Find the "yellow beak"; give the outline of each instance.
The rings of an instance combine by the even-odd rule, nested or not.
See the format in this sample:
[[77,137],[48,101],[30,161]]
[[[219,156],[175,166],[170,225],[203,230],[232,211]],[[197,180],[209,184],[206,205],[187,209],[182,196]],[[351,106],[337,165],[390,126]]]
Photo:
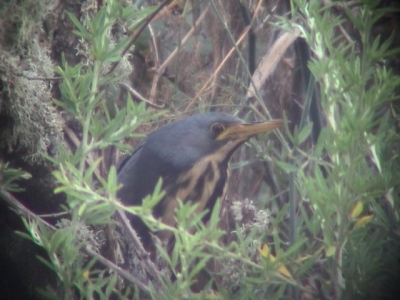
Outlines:
[[223,140],[229,138],[235,140],[246,140],[258,134],[269,132],[277,128],[282,125],[283,121],[281,120],[274,120],[270,121],[263,122],[245,123],[239,123],[231,124],[224,126],[226,127],[224,131],[220,133],[216,140]]

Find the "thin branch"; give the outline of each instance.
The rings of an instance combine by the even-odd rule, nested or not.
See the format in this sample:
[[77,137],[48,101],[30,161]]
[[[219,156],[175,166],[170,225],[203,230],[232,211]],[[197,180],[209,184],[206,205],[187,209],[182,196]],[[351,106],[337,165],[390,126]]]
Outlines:
[[296,27],[293,33],[284,33],[274,44],[270,49],[263,57],[256,70],[252,77],[253,84],[250,85],[246,96],[248,98],[254,97],[256,93],[256,90],[260,89],[267,79],[275,70],[278,63],[286,52],[290,45],[297,39],[300,34],[300,32]]
[[151,25],[149,23],[149,30],[153,43],[155,58],[154,66],[157,68],[158,68],[160,60],[158,48],[156,36],[155,37],[154,31]]
[[[55,232],[57,228],[44,220],[30,210],[25,206],[16,198],[10,193],[0,188],[0,199],[3,199],[11,208],[15,210],[17,214],[26,218],[34,220],[44,225]],[[109,268],[115,271],[119,275],[123,278],[135,285],[148,294],[151,294],[145,283],[144,283],[110,261],[99,254],[95,252],[86,246],[83,250],[86,253],[100,261],[104,266]],[[158,280],[158,275],[154,277]],[[152,271],[152,276],[154,273]]]
[[140,259],[145,262],[146,269],[148,270],[148,273],[157,281],[158,285],[161,281],[158,270],[156,268],[154,264],[150,259],[150,257],[148,253],[144,248],[136,232],[132,227],[132,226],[125,213],[125,212],[120,209],[117,208],[117,212],[122,221],[122,223],[125,228],[129,233],[135,250]]
[[[258,90],[255,84],[251,74],[246,66],[246,62],[240,50],[236,45],[235,40],[230,30],[224,20],[221,14],[216,6],[214,2],[214,0],[210,0],[211,6],[212,4],[213,9],[224,28],[229,38],[234,46],[239,59],[245,68],[244,69],[247,74],[250,78],[251,87],[252,86],[253,86],[256,98],[259,102],[265,113],[268,117],[270,119],[272,119],[271,115],[264,102],[263,102]],[[289,152],[290,152],[290,147],[286,140],[279,129],[278,129],[274,131],[274,132],[283,145],[285,149]]]
[[140,280],[136,278],[129,273],[110,261],[94,251],[89,247],[85,246],[83,249],[84,252],[95,258],[105,266],[114,271],[123,278],[132,283],[136,286],[140,288],[145,293],[150,295],[151,291],[148,289],[147,285]]
[[123,87],[130,93],[134,96],[136,97],[140,100],[145,102],[150,106],[156,109],[164,109],[165,107],[165,103],[162,105],[158,105],[151,102],[145,98],[138,92],[133,88],[127,84],[125,83],[121,83],[119,84]]
[[62,80],[62,78],[61,76],[53,77],[33,77],[27,76],[23,74],[19,73],[14,74],[17,76],[23,77],[29,80],[36,81],[34,80],[43,81],[55,81]]
[[[127,46],[125,47],[121,53],[121,57],[123,57],[132,46],[137,39],[144,30],[148,25],[164,7],[172,1],[173,0],[165,0],[165,1],[161,3],[157,9],[151,14],[137,31],[135,31],[131,37],[131,39]],[[118,61],[114,63],[107,74],[108,75],[112,73],[118,65],[120,60],[118,60]]]
[[[186,112],[191,109],[195,101],[200,97],[202,93],[207,87],[210,82],[217,76],[234,52],[236,48],[233,46],[227,54],[213,73],[196,94],[192,101],[189,103],[185,110],[185,112]],[[236,43],[235,42],[236,47],[241,44],[251,28],[250,26],[247,26],[242,32],[241,36],[239,38]]]
[[209,4],[208,4],[193,26],[182,40],[181,42],[174,50],[164,62],[156,71],[153,82],[150,94],[150,102],[153,103],[155,98],[159,79],[167,67],[177,55],[179,51],[180,48],[187,43],[197,28],[203,20],[209,10],[210,6]]
[[47,227],[55,231],[57,228],[41,218],[29,209],[10,193],[2,189],[0,189],[0,199],[3,199],[18,215],[23,216],[30,219],[33,219],[43,224]]

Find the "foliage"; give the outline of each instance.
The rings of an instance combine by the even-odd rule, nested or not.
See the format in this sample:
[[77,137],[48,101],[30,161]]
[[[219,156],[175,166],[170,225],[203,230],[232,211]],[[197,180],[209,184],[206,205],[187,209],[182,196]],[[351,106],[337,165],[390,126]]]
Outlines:
[[0,162],[0,177],[1,189],[5,191],[14,192],[22,191],[16,182],[17,181],[23,179],[27,179],[32,178],[30,174],[19,169],[10,168],[7,163]]
[[[119,82],[127,78],[129,71],[124,63],[129,55],[122,56],[122,51],[130,41],[129,36],[114,42],[110,32],[121,22],[130,28],[139,25],[154,9],[139,11],[116,0],[110,0],[95,13],[83,21],[68,13],[76,29],[75,33],[86,48],[84,61],[72,67],[65,60],[55,69],[62,79],[59,86],[61,98],[53,101],[77,122],[81,131],[79,143],[73,147],[62,146],[56,159],[48,157],[55,165],[54,175],[58,184],[55,193],[65,193],[68,205],[64,207],[66,218],[59,221],[56,227],[50,227],[36,219],[26,220],[30,240],[46,249],[49,259],[42,258],[43,262],[56,273],[60,283],[59,289],[42,291],[44,297],[56,299],[107,299],[111,297],[141,299],[298,299],[302,297],[333,299],[368,299],[368,294],[379,300],[390,295],[393,281],[390,267],[399,272],[399,169],[392,166],[399,165],[399,133],[397,128],[400,78],[387,63],[390,57],[399,53],[400,49],[392,47],[393,35],[385,38],[374,33],[374,27],[389,9],[378,8],[373,0],[356,7],[340,2],[343,15],[334,13],[334,5],[324,6],[318,1],[291,0],[292,19],[281,17],[273,25],[288,32],[298,29],[313,54],[308,66],[313,76],[307,96],[314,90],[318,91],[320,111],[325,123],[314,145],[311,140],[313,126],[310,122],[310,111],[303,109],[302,121],[291,133],[286,121],[285,136],[279,136],[284,145],[280,152],[258,141],[254,146],[258,161],[272,161],[279,168],[276,172],[283,190],[287,190],[289,202],[278,209],[273,205],[276,195],[268,200],[270,210],[256,206],[248,199],[235,202],[229,208],[235,219],[234,229],[227,232],[219,228],[220,202],[214,209],[207,227],[201,221],[203,214],[196,213],[196,205],[180,204],[176,212],[177,227],[170,227],[153,218],[150,210],[162,198],[161,183],[141,207],[125,207],[116,200],[117,172],[114,166],[103,167],[102,151],[114,147],[128,152],[125,139],[142,137],[138,132],[139,126],[161,115],[132,100],[130,96],[125,96],[123,104],[111,102]],[[122,211],[140,216],[153,230],[172,230],[176,243],[170,254],[160,243],[155,273],[151,276],[143,275],[155,266],[137,254],[138,260],[128,276],[101,255],[105,247],[112,247],[103,233],[109,228],[115,228],[117,220],[114,216]],[[204,272],[207,279],[199,293],[192,292],[191,287]],[[8,189],[16,189],[10,182],[22,174],[15,170],[5,169],[9,173]],[[350,23],[354,28],[354,34],[359,36],[359,42],[346,35],[345,25]],[[308,108],[312,97],[306,97],[304,108]],[[239,169],[253,161],[235,164]],[[108,73],[117,61],[121,66]],[[274,154],[267,156],[265,149]],[[171,271],[176,277],[171,281]]]
[[[308,65],[320,88],[320,105],[327,123],[314,147],[303,152],[299,146],[310,131],[306,125],[297,136],[289,137],[295,146],[291,154],[295,157],[289,172],[294,172],[297,179],[297,187],[302,199],[299,208],[301,214],[296,217],[296,236],[301,237],[312,235],[312,241],[302,252],[301,257],[319,258],[318,264],[325,274],[323,279],[318,279],[323,294],[351,299],[365,297],[373,292],[376,298],[382,299],[391,293],[394,286],[370,286],[375,278],[383,276],[382,280],[388,280],[389,274],[382,270],[383,265],[396,269],[398,264],[387,264],[386,260],[398,261],[398,208],[398,172],[389,167],[398,161],[398,155],[394,153],[389,154],[385,149],[399,143],[399,134],[394,125],[397,118],[395,111],[400,79],[386,63],[388,58],[400,51],[391,47],[393,36],[388,36],[384,42],[381,36],[374,36],[374,27],[387,10],[377,7],[378,2],[365,4],[355,9],[343,4],[344,17],[335,14],[330,7],[322,7],[316,2],[293,1],[293,13],[299,17],[298,23],[290,25],[300,29],[314,56]],[[351,21],[360,37],[361,46],[337,32],[345,26],[346,18]],[[302,277],[315,267],[315,263],[305,268],[306,259],[299,268]],[[385,255],[379,252],[386,248],[390,245]],[[326,256],[317,255],[323,248]],[[372,237],[370,241],[364,240],[368,236]]]

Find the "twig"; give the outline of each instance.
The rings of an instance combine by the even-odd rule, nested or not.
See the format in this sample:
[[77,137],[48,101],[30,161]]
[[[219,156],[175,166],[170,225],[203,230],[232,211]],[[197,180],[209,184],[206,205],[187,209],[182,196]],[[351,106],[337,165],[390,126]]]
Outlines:
[[[26,207],[17,199],[13,195],[6,191],[0,188],[0,199],[3,199],[9,206],[15,210],[17,214],[37,221],[44,225],[48,228],[56,232],[57,228],[56,227],[48,223]],[[115,271],[119,275],[139,288],[148,294],[150,294],[150,291],[144,283],[110,261],[86,246],[83,250],[86,253],[95,258],[99,261],[105,266]],[[158,280],[158,275],[154,277]],[[126,215],[125,218],[126,221]]]
[[26,79],[34,81],[34,80],[43,81],[55,81],[62,80],[62,78],[61,76],[53,77],[33,77],[27,76],[23,74],[19,73],[14,74],[17,76],[18,76],[26,78]]
[[[191,109],[195,101],[200,97],[201,93],[205,90],[208,85],[219,73],[228,60],[234,52],[236,48],[234,47],[233,46],[213,73],[196,94],[192,101],[189,104],[186,108],[185,111],[186,112],[190,109]],[[241,35],[235,44],[236,44],[236,46],[240,45],[248,33],[251,28],[250,26],[247,26],[243,31]]]
[[[151,14],[137,31],[135,31],[131,37],[131,39],[127,46],[125,47],[121,53],[121,57],[123,57],[131,47],[146,27],[165,6],[171,2],[171,0],[165,0],[165,1],[161,3],[157,9]],[[113,64],[110,69],[107,75],[111,74],[119,64],[119,60]]]
[[293,33],[285,33],[277,40],[269,51],[263,57],[257,69],[252,77],[254,84],[250,85],[246,96],[247,98],[254,97],[257,89],[259,89],[266,80],[274,71],[278,63],[281,59],[290,45],[295,41],[300,34],[300,32],[296,27]]
[[38,217],[43,218],[57,218],[68,215],[68,213],[66,212],[62,212],[58,213],[48,214],[43,214],[37,215]]
[[158,82],[160,77],[171,62],[177,55],[179,50],[183,45],[187,43],[189,39],[203,20],[208,11],[209,11],[210,5],[208,4],[193,26],[182,40],[181,42],[174,50],[164,62],[156,71],[153,82],[150,94],[150,102],[153,103],[155,98]]
[[[256,98],[258,99],[261,106],[264,110],[269,119],[272,119],[271,115],[269,111],[263,102],[257,88],[254,88],[255,84],[251,74],[246,66],[246,62],[242,54],[237,46],[236,46],[234,37],[233,36],[223,18],[221,14],[217,8],[214,2],[214,0],[210,0],[210,2],[212,6],[214,11],[219,19],[225,30],[228,36],[235,48],[237,54],[241,63],[245,66],[244,70],[250,78],[250,82],[254,89],[255,93],[257,96]],[[288,143],[286,141],[279,129],[278,129],[274,131],[278,138],[281,142],[283,146],[288,152],[290,151],[290,147]]]
[[42,223],[43,224],[47,227],[53,230],[56,230],[56,227],[55,227],[49,223],[38,216],[33,212],[25,206],[16,198],[10,193],[2,189],[0,189],[0,198],[4,200],[9,206],[15,210],[17,214],[25,217],[30,218]]
[[148,294],[151,294],[151,292],[146,285],[146,284],[141,281],[133,276],[129,273],[110,261],[94,251],[89,247],[86,245],[83,249],[86,253],[95,258],[105,266],[114,271],[119,275],[128,281],[132,283],[143,291]]
[[126,215],[125,212],[120,209],[117,208],[117,210],[118,214],[122,221],[122,223],[127,231],[130,233],[135,250],[141,260],[145,262],[146,269],[147,269],[149,273],[157,282],[159,284],[161,281],[159,274],[153,262],[150,260],[148,252],[145,250],[136,232],[132,227],[131,224]]
[[154,31],[151,25],[149,23],[149,31],[152,38],[154,48],[155,58],[154,66],[157,68],[158,68],[160,60],[159,55],[158,47],[156,38],[154,32]]
[[145,98],[138,92],[133,88],[127,84],[125,83],[120,83],[120,85],[124,87],[129,92],[134,96],[141,100],[145,102],[150,106],[157,109],[164,109],[165,107],[165,103],[162,105],[158,105],[151,102]]

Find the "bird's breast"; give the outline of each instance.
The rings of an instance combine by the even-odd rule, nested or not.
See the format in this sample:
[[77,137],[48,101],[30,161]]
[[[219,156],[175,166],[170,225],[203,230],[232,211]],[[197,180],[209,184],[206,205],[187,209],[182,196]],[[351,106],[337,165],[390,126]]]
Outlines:
[[[198,205],[195,211],[199,213],[208,208],[207,214],[203,218],[203,222],[207,223],[211,215],[212,210],[218,198],[223,199],[226,191],[227,182],[229,174],[228,169],[228,164],[226,160],[218,159],[214,153],[201,159],[191,168],[179,176],[175,181],[169,184],[176,187],[173,191],[168,192],[168,187],[166,187],[167,192],[165,204],[161,218],[161,222],[171,226],[176,226],[175,217],[175,211],[178,205],[178,199],[185,203],[190,201]],[[169,239],[172,233],[163,231],[158,233],[161,240]]]

